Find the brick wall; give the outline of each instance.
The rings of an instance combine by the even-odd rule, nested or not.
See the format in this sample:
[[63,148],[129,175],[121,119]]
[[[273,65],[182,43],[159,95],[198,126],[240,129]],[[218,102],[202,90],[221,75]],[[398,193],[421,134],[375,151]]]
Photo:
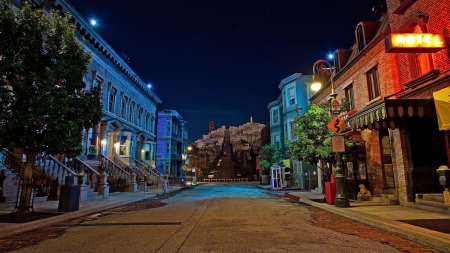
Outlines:
[[[418,0],[406,10],[404,14],[401,15],[392,13],[400,6],[400,0],[387,0],[388,12],[391,30],[393,32],[412,32],[410,27],[405,27],[405,25],[415,17],[420,17],[424,16],[429,18],[421,19],[425,22],[426,32],[431,33],[443,33],[447,43],[447,49],[432,54],[434,69],[438,69],[442,72],[438,79],[450,75],[450,54],[449,50],[450,46],[449,34],[450,28],[450,1],[446,0]],[[394,54],[394,55],[398,73],[399,83],[404,84],[411,81],[411,77],[408,54],[399,54]],[[424,97],[416,97],[419,98],[426,98]]]

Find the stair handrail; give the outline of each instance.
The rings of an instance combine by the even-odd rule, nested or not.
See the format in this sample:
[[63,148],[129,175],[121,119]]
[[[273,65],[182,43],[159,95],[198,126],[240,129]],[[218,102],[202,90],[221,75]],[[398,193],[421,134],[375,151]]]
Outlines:
[[151,173],[151,167],[147,164],[139,160],[135,159],[135,162],[138,166],[135,167],[141,168],[149,173]]
[[150,169],[152,173],[156,176],[158,180],[162,178],[161,177],[163,176],[163,173],[159,172],[155,167],[153,167],[145,162],[144,162]]
[[[1,152],[2,153],[9,159],[14,161],[15,163],[21,167],[21,169],[25,169],[25,166],[21,163],[23,162],[19,161],[17,157],[16,157],[11,153],[10,153],[8,149],[4,148],[3,148]],[[2,163],[3,164],[4,164],[3,160]]]
[[139,175],[143,174],[139,172],[129,166],[123,162],[122,162],[118,156],[114,155],[114,162],[120,166],[120,167],[125,168],[128,170],[130,174],[133,172],[137,175]]
[[61,162],[56,158],[53,156],[49,154],[48,156],[56,163],[62,167],[62,168],[66,170],[71,174],[75,176],[79,175],[78,174],[72,170],[67,166]]
[[103,159],[104,159],[109,162],[115,167],[117,167],[120,171],[121,172],[129,176],[132,174],[126,171],[110,159],[106,156],[102,154],[101,157],[103,158],[102,161],[102,167],[106,169],[107,168],[103,163]]
[[80,158],[76,157],[76,160],[79,162],[88,169],[92,172],[98,176],[100,175],[100,173],[91,167],[82,160]]

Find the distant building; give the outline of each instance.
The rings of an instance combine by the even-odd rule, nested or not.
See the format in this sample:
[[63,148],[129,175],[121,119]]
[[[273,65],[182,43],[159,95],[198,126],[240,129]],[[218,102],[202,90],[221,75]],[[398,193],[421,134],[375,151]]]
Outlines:
[[157,126],[157,137],[156,160],[156,169],[165,175],[177,177],[182,176],[182,167],[187,157],[187,147],[189,143],[188,136],[188,129],[192,126],[186,121],[184,121],[182,117],[176,110],[166,109],[167,110],[158,111]]
[[278,86],[281,92],[278,99],[268,104],[268,108],[270,115],[270,143],[273,144],[277,143],[279,146],[282,153],[284,167],[290,167],[293,186],[303,188],[305,188],[305,183],[304,172],[312,167],[309,165],[303,164],[288,155],[287,151],[288,145],[287,141],[291,141],[295,139],[293,132],[294,117],[299,113],[301,115],[308,109],[309,99],[312,95],[309,87],[313,80],[313,76],[309,75],[303,75],[300,73],[295,73],[282,80]]

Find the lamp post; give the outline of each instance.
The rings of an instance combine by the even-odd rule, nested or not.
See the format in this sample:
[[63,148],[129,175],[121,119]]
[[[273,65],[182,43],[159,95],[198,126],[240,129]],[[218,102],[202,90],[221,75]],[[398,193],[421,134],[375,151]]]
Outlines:
[[[333,76],[332,74],[333,70],[331,64],[327,61],[322,59],[315,62],[313,66],[314,81],[310,88],[315,91],[320,90],[321,86],[318,73],[330,75],[331,89],[331,112],[333,115],[337,115],[341,112],[340,103],[338,99],[334,89]],[[341,157],[340,152],[336,152],[336,173],[335,177],[336,183],[336,188],[335,207],[349,207],[350,205],[349,199],[345,196],[345,177],[342,173],[341,162]]]

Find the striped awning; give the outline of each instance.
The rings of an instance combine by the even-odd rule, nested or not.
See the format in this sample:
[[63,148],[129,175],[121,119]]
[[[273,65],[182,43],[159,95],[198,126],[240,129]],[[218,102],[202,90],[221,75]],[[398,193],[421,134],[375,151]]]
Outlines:
[[432,99],[384,99],[370,105],[362,110],[350,115],[347,119],[347,121],[353,130],[358,129],[386,129],[390,128],[392,129],[399,128],[404,119],[418,117],[416,118],[433,117],[436,115],[435,107]]

